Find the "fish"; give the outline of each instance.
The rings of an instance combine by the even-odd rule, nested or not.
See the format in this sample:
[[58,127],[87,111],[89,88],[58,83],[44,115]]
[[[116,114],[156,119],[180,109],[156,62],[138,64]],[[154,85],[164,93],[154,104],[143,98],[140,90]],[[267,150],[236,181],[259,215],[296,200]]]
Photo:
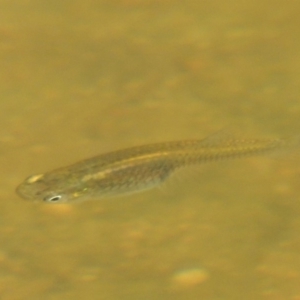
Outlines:
[[24,199],[49,203],[70,203],[92,199],[102,199],[107,197],[120,196],[139,192],[153,188],[160,185],[179,169],[203,163],[250,156],[267,153],[273,153],[282,149],[288,149],[299,145],[300,137],[290,138],[244,138],[218,133],[203,139],[165,142],[136,146],[102,154],[91,158],[80,161],[71,165],[40,174],[32,175],[26,179],[16,189],[17,194]]

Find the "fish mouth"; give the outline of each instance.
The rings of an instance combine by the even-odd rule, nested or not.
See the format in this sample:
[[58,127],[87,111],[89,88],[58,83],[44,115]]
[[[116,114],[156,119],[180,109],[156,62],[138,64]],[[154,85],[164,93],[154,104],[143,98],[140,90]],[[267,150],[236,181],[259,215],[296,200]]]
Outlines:
[[28,178],[16,188],[16,193],[22,198],[28,200],[39,200],[40,197],[43,192],[46,188],[46,186],[42,179],[41,181],[42,175],[33,175],[35,176],[31,176]]
[[36,200],[38,199],[37,195],[33,192],[32,187],[33,186],[28,186],[27,184],[21,183],[16,189],[16,193],[22,198],[28,200]]

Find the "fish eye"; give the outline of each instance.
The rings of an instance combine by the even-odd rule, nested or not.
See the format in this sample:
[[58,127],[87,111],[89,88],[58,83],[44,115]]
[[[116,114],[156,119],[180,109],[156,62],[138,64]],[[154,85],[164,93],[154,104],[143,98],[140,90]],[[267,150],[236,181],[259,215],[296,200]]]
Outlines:
[[57,195],[53,196],[45,197],[43,200],[46,202],[50,202],[52,203],[59,202],[59,200],[63,197],[60,195]]

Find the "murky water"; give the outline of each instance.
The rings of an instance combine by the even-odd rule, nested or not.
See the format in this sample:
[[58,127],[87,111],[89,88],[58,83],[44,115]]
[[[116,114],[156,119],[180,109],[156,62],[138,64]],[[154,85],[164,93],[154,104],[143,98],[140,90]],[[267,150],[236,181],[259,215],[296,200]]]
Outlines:
[[129,0],[109,1],[9,1],[0,0],[0,154],[1,175],[0,188],[0,298],[5,300],[100,299],[110,300],[143,299],[184,300],[300,299],[299,184],[300,160],[262,157],[202,166],[194,171],[181,174],[162,187],[145,193],[73,205],[54,205],[36,204],[22,200],[13,191],[26,176],[51,170],[105,152],[141,144],[204,137],[215,131],[229,126],[255,137],[276,137],[300,134],[299,80],[300,76],[299,42],[300,24],[298,11],[300,6],[296,1],[150,1]]

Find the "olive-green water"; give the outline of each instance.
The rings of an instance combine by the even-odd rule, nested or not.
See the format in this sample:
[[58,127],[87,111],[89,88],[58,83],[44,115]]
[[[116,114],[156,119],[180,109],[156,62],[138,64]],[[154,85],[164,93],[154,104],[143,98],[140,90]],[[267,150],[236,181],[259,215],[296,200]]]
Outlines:
[[298,1],[259,0],[245,1],[94,0],[80,1],[0,0],[0,169],[0,300],[66,300],[70,299],[129,300],[240,300],[257,299],[300,300],[300,185],[300,159],[259,157],[209,164],[176,175],[161,188],[124,197],[90,201],[74,205],[50,205],[23,200],[15,194],[15,187],[28,176],[51,170],[101,153],[141,144],[204,137],[223,128],[234,128],[243,137],[270,137],[298,135],[300,131],[300,5]]

